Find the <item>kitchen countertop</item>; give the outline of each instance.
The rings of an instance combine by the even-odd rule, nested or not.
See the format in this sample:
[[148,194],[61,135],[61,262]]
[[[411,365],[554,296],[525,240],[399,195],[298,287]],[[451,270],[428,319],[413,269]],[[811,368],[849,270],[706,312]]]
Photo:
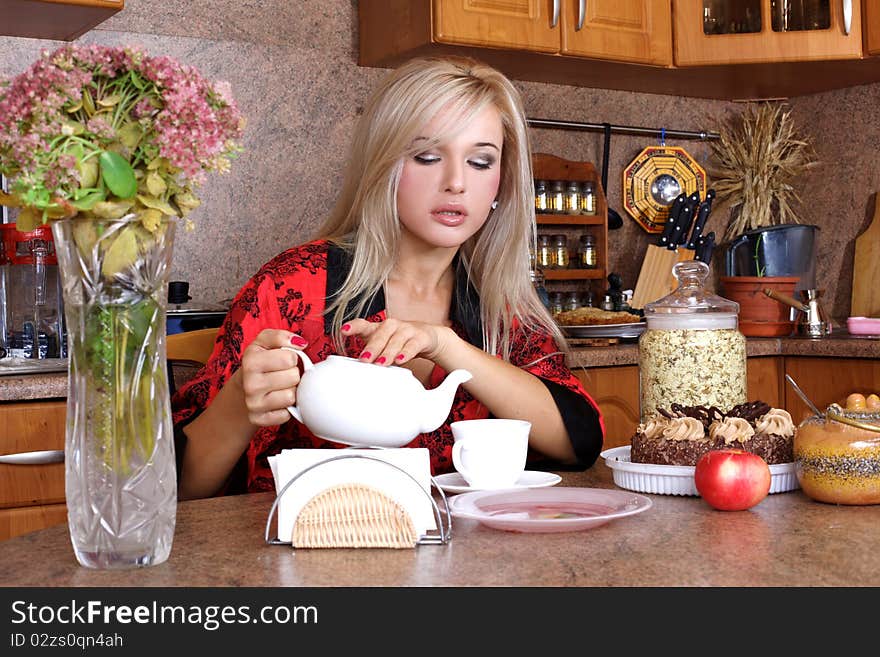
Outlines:
[[[699,497],[649,495],[654,505],[644,512],[580,532],[537,534],[512,533],[487,528],[471,520],[454,519],[452,540],[448,545],[427,545],[409,549],[334,549],[294,550],[286,546],[267,546],[263,540],[265,522],[273,500],[271,493],[225,497],[179,503],[174,544],[168,561],[152,568],[124,571],[97,571],[80,567],[75,561],[65,524],[0,542],[0,585],[40,587],[207,586],[622,586],[880,586],[880,506],[838,506],[814,502],[798,490],[771,495],[747,512],[714,511]],[[561,486],[614,488],[611,472],[601,459],[588,472],[564,472]]]
[[[783,355],[852,358],[880,358],[880,338],[855,337],[843,332],[822,339],[790,338],[747,338],[747,356],[753,357]],[[67,375],[63,373],[17,374],[0,375],[0,401],[16,401],[46,399],[65,399],[67,392]],[[570,367],[581,368],[629,365],[635,365],[638,361],[638,346],[636,341],[607,346],[572,348],[569,360]]]

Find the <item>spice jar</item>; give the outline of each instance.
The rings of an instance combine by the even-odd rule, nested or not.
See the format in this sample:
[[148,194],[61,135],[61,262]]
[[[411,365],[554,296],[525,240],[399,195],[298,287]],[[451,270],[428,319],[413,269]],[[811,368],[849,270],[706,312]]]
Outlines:
[[535,209],[536,213],[547,213],[549,208],[547,186],[547,182],[544,180],[535,180]]
[[576,310],[582,306],[580,296],[577,291],[571,291],[566,294],[564,298],[563,307],[565,311]]
[[564,304],[563,293],[558,291],[549,293],[549,310],[552,316],[564,311]]
[[551,184],[548,196],[548,212],[560,214],[565,212],[565,189],[562,181],[553,181]]
[[580,184],[574,180],[567,183],[564,200],[564,213],[573,215],[580,213]]
[[582,184],[580,193],[579,206],[580,214],[589,215],[595,215],[597,211],[596,207],[594,186],[594,182],[587,181]]
[[667,296],[645,306],[646,329],[639,339],[640,413],[643,423],[660,408],[669,410],[673,403],[689,406],[715,406],[724,411],[747,401],[746,339],[739,331],[737,322],[738,304],[708,292],[704,287],[710,268],[701,261],[685,261],[673,265],[673,274],[678,281],[678,288]]
[[536,264],[537,268],[544,269],[554,268],[556,264],[556,253],[548,235],[539,235],[537,245]]
[[580,236],[580,244],[578,250],[578,263],[579,267],[584,269],[595,268],[597,265],[597,251],[594,242],[594,237],[590,234],[585,234]]
[[567,243],[567,238],[565,234],[558,234],[554,236],[553,247],[555,253],[556,263],[555,262],[556,268],[568,268],[570,263],[568,248]]

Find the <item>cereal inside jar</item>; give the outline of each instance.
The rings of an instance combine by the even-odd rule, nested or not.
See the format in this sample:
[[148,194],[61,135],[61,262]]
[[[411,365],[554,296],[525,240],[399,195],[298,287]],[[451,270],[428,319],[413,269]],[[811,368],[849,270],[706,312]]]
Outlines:
[[737,316],[739,304],[705,291],[705,283],[710,268],[699,260],[676,263],[672,270],[679,284],[673,293],[645,306],[646,330],[639,339],[640,413],[642,423],[659,408],[669,409],[673,403],[689,406],[715,406],[725,410],[747,401],[746,339],[738,330]]

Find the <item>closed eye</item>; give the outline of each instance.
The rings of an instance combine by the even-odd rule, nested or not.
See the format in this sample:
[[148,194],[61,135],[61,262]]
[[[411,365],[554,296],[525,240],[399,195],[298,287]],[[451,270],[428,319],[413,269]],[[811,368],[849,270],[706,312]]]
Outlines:
[[[478,158],[474,158],[467,161],[470,166],[478,170],[486,170],[491,168],[495,163],[495,158],[491,157],[482,157]],[[431,165],[438,162],[442,159],[437,155],[419,154],[412,157],[416,162],[422,165]]]

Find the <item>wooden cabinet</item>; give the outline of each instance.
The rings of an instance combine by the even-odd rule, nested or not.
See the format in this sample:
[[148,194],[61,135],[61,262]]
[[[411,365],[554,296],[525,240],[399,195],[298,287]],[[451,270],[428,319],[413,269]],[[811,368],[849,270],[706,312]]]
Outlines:
[[0,0],[0,35],[55,40],[72,41],[124,8],[124,0]]
[[360,61],[361,65],[381,65],[400,55],[423,52],[433,44],[527,51],[537,53],[570,55],[596,59],[659,65],[672,64],[671,21],[669,0],[506,0],[371,0],[359,3]]
[[[589,162],[569,161],[549,154],[537,153],[533,155],[533,174],[536,180],[553,181],[563,181],[592,182],[595,195],[596,214],[574,214],[536,213],[537,231],[539,236],[561,234],[567,237],[570,266],[562,268],[542,268],[548,293],[558,289],[589,289],[598,303],[597,297],[607,286],[606,282],[608,257],[607,222],[607,202],[595,166]],[[596,257],[596,267],[582,268],[576,258],[580,235],[592,234]],[[573,281],[574,285],[558,285],[556,283]]]
[[863,29],[865,36],[865,51],[867,55],[880,55],[880,7],[875,2],[874,6],[865,5],[865,11],[862,17]]
[[815,0],[811,2],[779,0],[744,0],[734,3],[723,0],[681,0],[675,3],[674,14],[675,35],[674,46],[676,66],[683,66],[851,59],[862,57],[862,12],[859,0],[852,0],[852,14],[848,32],[846,28],[842,0]]
[[670,0],[590,0],[579,2],[575,0],[562,0],[563,10],[562,15],[561,52],[568,55],[598,59],[666,66],[672,65],[672,38]]
[[602,367],[574,370],[575,374],[599,407],[603,416],[606,433],[603,449],[629,445],[639,423],[639,370],[637,365]]
[[[880,68],[872,55],[880,55],[880,9],[874,0],[853,0],[849,35],[843,32],[843,0],[647,0],[584,0],[498,0],[372,0],[358,3],[360,65],[390,67],[419,55],[464,55],[482,60],[514,79],[679,96],[733,100],[792,97],[880,81]],[[782,4],[826,7],[828,28],[773,31],[773,18]],[[726,30],[737,33],[707,34],[707,23],[719,13]],[[750,7],[748,19],[739,20],[736,12]],[[757,16],[758,32],[739,32],[742,28],[753,29]],[[558,19],[554,22],[554,6],[559,6]]]
[[784,379],[784,370],[783,358],[778,356],[747,358],[747,401],[761,400],[775,408],[785,407],[785,398],[783,385]]
[[[65,494],[63,461],[41,465],[16,465],[0,463],[0,541],[18,534],[37,530],[65,520],[67,514],[64,508]],[[0,403],[0,455],[49,450],[64,450],[66,402],[62,401]]]
[[[559,16],[553,17],[553,0],[411,0],[405,4],[418,5],[428,5],[433,15],[432,33],[430,37],[440,43],[467,45],[494,48],[519,49],[550,53],[559,52],[560,44]],[[394,2],[366,3],[369,4],[394,5]],[[370,5],[366,11],[373,12],[378,9]]]
[[[866,395],[872,392],[880,392],[880,359],[835,358],[790,356],[785,358],[785,373],[789,374],[802,390],[821,411],[832,403],[844,404],[849,393],[858,392]],[[813,413],[789,385],[785,383],[785,407],[791,414],[796,424]]]

